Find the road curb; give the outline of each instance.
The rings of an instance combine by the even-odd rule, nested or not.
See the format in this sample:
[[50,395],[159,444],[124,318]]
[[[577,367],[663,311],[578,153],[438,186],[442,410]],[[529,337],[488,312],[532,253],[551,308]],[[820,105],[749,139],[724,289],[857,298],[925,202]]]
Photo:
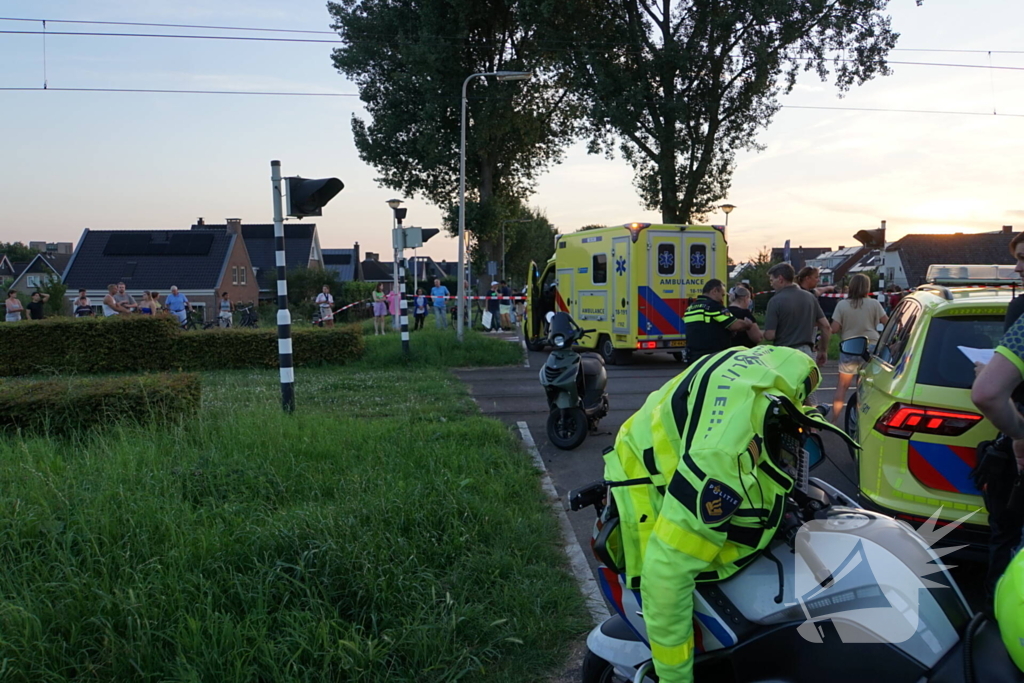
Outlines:
[[541,481],[543,490],[547,494],[550,504],[558,519],[565,552],[569,559],[571,571],[586,602],[588,610],[595,625],[600,625],[610,616],[604,600],[581,547],[577,540],[562,503],[552,482],[526,421],[518,421],[517,426],[526,449],[532,457],[535,465],[542,473]]
[[520,335],[519,340],[524,352],[524,359],[523,368],[530,368],[529,355],[529,350],[526,344],[524,336]]

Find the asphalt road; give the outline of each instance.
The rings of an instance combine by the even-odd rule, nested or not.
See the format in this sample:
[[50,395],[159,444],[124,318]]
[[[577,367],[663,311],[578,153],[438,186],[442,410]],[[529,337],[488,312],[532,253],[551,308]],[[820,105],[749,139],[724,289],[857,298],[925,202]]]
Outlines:
[[[626,366],[607,366],[610,413],[601,421],[599,434],[590,434],[582,445],[573,451],[562,451],[552,445],[546,435],[547,404],[537,376],[547,358],[547,352],[529,352],[529,367],[468,369],[455,372],[468,386],[472,396],[484,413],[513,426],[521,420],[527,423],[557,491],[564,503],[568,491],[603,478],[602,450],[614,444],[615,435],[623,423],[641,407],[649,395],[683,370],[683,366],[666,353],[634,354],[634,363]],[[826,433],[822,436],[828,458],[812,471],[812,475],[830,483],[851,496],[856,494],[854,461],[845,443],[833,434]],[[982,603],[984,566],[968,563],[953,570],[954,576],[969,601],[977,608]],[[594,520],[593,509],[568,513],[570,521],[592,569],[596,571],[596,561],[588,551]],[[816,394],[819,402],[831,402],[838,378],[836,361],[829,361],[823,369],[822,382]]]

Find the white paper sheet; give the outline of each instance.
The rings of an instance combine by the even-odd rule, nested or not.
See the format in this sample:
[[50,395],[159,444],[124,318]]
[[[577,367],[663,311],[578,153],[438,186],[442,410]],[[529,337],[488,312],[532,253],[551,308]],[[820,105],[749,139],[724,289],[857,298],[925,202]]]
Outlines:
[[994,354],[994,349],[983,349],[961,346],[956,347],[973,363],[979,363],[986,364],[990,362]]

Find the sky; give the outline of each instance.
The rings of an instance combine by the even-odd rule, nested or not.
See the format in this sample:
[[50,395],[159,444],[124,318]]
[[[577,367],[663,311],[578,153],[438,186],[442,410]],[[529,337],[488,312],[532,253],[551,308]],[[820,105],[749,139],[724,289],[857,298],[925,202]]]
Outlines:
[[[251,223],[271,223],[270,160],[280,159],[284,175],[342,178],[345,188],[316,220],[323,248],[351,247],[355,241],[366,251],[390,252],[391,213],[385,202],[397,194],[375,183],[375,171],[359,159],[352,140],[350,117],[365,116],[358,97],[295,97],[12,91],[8,88],[74,88],[131,88],[356,93],[356,87],[332,68],[330,44],[312,44],[49,35],[43,36],[0,33],[1,198],[0,241],[77,241],[84,229],[185,229],[201,216],[210,224],[234,216]],[[727,202],[737,207],[729,217],[730,256],[739,262],[766,246],[836,247],[853,245],[852,233],[887,221],[889,240],[911,233],[985,232],[1009,225],[1024,227],[1024,170],[1024,48],[1018,41],[1024,6],[1019,0],[891,0],[888,10],[900,39],[890,61],[1006,67],[1001,69],[893,64],[893,75],[854,88],[840,100],[833,85],[804,73],[771,125],[756,138],[765,151],[740,153]],[[46,31],[229,34],[222,30],[159,29],[53,23],[58,20],[116,21],[327,30],[331,21],[324,2],[316,0],[179,0],[0,0],[2,18],[47,19]],[[623,159],[588,155],[582,142],[542,176],[529,203],[545,212],[561,233],[587,225],[660,220],[657,213],[644,210],[633,187],[633,171]],[[423,200],[407,199],[406,226],[439,227],[441,211]],[[456,240],[438,235],[418,253],[454,261]],[[833,107],[979,113],[975,115],[798,109],[794,107]],[[0,20],[0,31],[41,31],[42,23]],[[707,222],[723,223],[726,216],[717,212]]]

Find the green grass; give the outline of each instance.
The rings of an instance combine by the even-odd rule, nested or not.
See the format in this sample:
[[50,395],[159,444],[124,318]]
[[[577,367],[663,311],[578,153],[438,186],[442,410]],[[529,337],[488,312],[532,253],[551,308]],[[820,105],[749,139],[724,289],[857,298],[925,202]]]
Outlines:
[[365,353],[358,365],[370,368],[380,368],[411,365],[433,367],[484,367],[522,364],[523,352],[521,344],[489,336],[485,333],[471,330],[467,331],[461,344],[457,343],[454,329],[438,330],[432,327],[433,319],[427,319],[424,329],[410,333],[410,355],[407,360],[402,352],[400,334],[394,331],[384,335],[374,335],[372,321],[364,322]]
[[537,473],[507,428],[478,414],[462,386],[445,371],[348,367],[298,370],[296,414],[283,415],[274,371],[205,372],[202,414],[171,430],[129,425],[63,440],[39,437],[0,437],[0,681],[397,681],[538,681],[564,658],[567,643],[587,628],[582,600],[566,571],[556,526],[537,484]]

